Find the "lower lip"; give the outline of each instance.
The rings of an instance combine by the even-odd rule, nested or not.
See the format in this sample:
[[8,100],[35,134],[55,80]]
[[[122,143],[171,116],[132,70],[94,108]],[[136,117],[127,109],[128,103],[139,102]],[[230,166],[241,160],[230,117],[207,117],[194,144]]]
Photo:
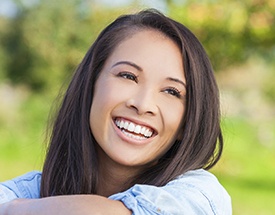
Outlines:
[[131,144],[136,145],[145,145],[152,141],[152,137],[141,140],[134,139],[130,137],[125,134],[116,126],[114,122],[113,121],[113,125],[116,132],[119,137],[124,141]]

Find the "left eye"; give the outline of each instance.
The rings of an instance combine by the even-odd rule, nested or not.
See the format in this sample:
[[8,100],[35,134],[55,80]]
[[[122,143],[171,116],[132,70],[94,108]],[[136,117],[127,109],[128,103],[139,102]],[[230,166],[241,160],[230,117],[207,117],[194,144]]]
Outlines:
[[131,80],[137,83],[138,83],[138,79],[137,76],[132,73],[128,72],[120,72],[117,76],[127,79]]
[[168,94],[169,94],[178,98],[181,98],[181,95],[179,90],[175,88],[168,88],[163,91]]

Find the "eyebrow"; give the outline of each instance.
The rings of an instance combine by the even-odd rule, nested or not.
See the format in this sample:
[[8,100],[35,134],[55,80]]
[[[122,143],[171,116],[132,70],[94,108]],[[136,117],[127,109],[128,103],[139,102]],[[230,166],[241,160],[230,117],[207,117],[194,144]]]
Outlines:
[[143,69],[141,67],[134,63],[129,61],[118,61],[120,62],[116,62],[112,67],[114,67],[118,65],[125,64],[131,66],[135,68],[139,71],[143,71]]
[[182,84],[186,89],[186,84],[182,81],[176,78],[168,77],[167,80],[179,83]]

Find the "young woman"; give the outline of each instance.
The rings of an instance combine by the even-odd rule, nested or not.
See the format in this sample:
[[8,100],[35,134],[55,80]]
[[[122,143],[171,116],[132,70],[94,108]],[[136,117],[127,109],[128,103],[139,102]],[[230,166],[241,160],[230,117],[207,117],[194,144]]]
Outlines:
[[231,206],[230,197],[214,176],[206,170],[214,166],[221,156],[223,143],[220,125],[219,96],[211,65],[205,52],[199,41],[186,27],[154,10],[147,10],[134,14],[121,16],[103,30],[89,50],[77,70],[68,88],[53,127],[48,151],[42,173],[32,172],[1,184],[0,189],[0,215],[7,214],[19,215],[28,214],[130,214],[201,214],[231,214]]

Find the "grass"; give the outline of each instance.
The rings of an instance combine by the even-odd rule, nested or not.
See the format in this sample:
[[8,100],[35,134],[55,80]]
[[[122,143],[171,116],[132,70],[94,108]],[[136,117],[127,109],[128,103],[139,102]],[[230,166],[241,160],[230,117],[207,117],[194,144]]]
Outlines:
[[[224,154],[219,164],[212,170],[217,176],[228,191],[232,198],[233,210],[233,214],[252,215],[269,215],[274,214],[275,208],[274,202],[275,196],[275,146],[273,145],[267,146],[260,142],[258,125],[251,123],[246,119],[242,119],[228,119],[224,121],[225,145]],[[275,123],[271,130],[275,131]]]
[[42,166],[45,148],[44,145],[44,132],[50,106],[44,98],[40,96],[32,96],[23,102],[17,110],[18,114],[10,113],[8,110],[0,115],[0,134],[1,138],[0,145],[0,181],[6,180],[34,169],[41,170]]
[[[259,137],[259,124],[254,124],[243,118],[228,118],[223,121],[223,127],[225,138],[225,147],[223,156],[220,162],[211,170],[219,179],[231,196],[233,205],[233,214],[240,215],[269,215],[274,214],[275,208],[274,200],[275,198],[275,146],[271,144],[267,145],[262,142]],[[31,96],[20,105],[15,116],[4,113],[0,114],[0,181],[6,180],[35,169],[41,170],[44,154],[44,132],[50,106],[49,100],[41,96]],[[269,125],[271,131],[275,131],[275,123]]]

